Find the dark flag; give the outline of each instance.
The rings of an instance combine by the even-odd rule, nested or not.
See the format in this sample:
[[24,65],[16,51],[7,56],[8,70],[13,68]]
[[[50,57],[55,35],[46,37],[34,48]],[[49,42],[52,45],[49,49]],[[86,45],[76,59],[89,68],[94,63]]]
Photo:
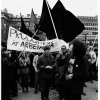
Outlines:
[[32,8],[30,21],[30,28],[33,34],[34,32],[35,34],[36,29],[36,25],[38,25],[38,20],[33,10],[33,8]]
[[22,16],[21,17],[21,26],[20,31],[29,36],[29,37],[33,37],[34,39],[39,40],[38,36],[34,35],[29,29],[27,29],[25,24],[24,23]]
[[84,24],[76,17],[69,11],[65,9],[65,8],[61,2],[62,1],[58,0],[54,7],[53,7],[52,11],[52,15],[55,26],[57,31],[58,37],[58,38],[62,38],[63,39],[67,42],[70,42],[71,41],[85,29]]
[[27,35],[31,37],[34,35],[29,29],[27,29],[25,24],[24,23],[22,16],[21,17],[21,26],[20,31]]
[[33,7],[31,13],[30,23],[38,24],[38,20],[33,10]]
[[45,32],[48,39],[52,39],[56,38],[56,37],[53,26],[50,16],[48,8],[50,9],[50,13],[51,11],[50,6],[47,6],[46,0],[43,0],[43,6],[41,16],[38,27],[39,30]]
[[24,33],[26,29],[26,27],[23,20],[22,15],[21,17],[21,24],[20,31]]

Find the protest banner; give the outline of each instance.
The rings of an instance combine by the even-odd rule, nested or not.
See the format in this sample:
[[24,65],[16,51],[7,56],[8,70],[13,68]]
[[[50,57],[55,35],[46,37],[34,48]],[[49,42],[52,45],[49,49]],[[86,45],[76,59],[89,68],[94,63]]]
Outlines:
[[[36,40],[21,32],[12,27],[9,27],[8,37],[7,44],[7,49],[10,50],[23,51],[25,48],[25,51],[30,52],[44,52],[43,49],[43,48],[45,45],[49,45],[51,47],[50,52],[53,52],[61,50],[60,49],[60,47],[57,39],[55,39],[44,41],[40,41]],[[66,43],[67,46],[68,44],[62,40],[58,40],[61,41],[61,45],[62,43]]]

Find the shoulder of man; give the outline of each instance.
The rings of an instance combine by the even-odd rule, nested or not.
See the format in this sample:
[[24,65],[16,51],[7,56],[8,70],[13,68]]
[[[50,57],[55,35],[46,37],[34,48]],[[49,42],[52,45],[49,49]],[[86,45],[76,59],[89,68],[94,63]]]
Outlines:
[[44,54],[43,54],[39,56],[38,55],[38,59],[42,59],[44,56]]
[[53,60],[54,58],[54,57],[51,53],[50,56]]

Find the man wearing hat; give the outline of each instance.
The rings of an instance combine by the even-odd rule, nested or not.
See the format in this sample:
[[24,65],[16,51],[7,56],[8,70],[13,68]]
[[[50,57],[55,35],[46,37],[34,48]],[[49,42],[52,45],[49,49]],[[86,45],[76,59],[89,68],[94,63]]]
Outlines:
[[41,56],[40,55],[37,63],[37,67],[39,70],[40,78],[41,92],[41,100],[49,100],[49,94],[50,84],[53,77],[53,73],[56,67],[56,62],[52,55],[50,53],[50,48],[47,44],[44,48],[44,52]]

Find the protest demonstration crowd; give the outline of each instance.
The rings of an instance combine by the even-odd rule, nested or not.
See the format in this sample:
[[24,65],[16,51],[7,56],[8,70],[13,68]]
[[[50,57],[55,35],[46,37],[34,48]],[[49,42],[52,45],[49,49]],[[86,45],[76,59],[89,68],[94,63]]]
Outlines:
[[[80,95],[86,95],[83,90],[84,87],[86,87],[86,82],[94,83],[93,82],[94,80],[98,81],[98,49],[93,46],[90,46],[80,40],[76,39],[76,38],[85,28],[83,24],[70,12],[66,10],[60,0],[58,0],[52,11],[46,2],[46,0],[43,0],[43,7],[42,14],[37,29],[41,32],[46,35],[47,39],[35,40],[36,31],[33,37],[33,33],[30,34],[30,31],[26,28],[21,15],[21,25],[22,25],[20,30],[18,30],[12,27],[9,27],[8,38],[7,43],[5,46],[2,42],[1,47],[1,54],[2,60],[1,58],[2,80],[2,100],[11,100],[11,97],[15,97],[18,96],[19,91],[19,87],[21,87],[22,93],[26,94],[30,92],[28,88],[32,88],[34,90],[34,94],[37,95],[39,91],[40,93],[41,91],[41,100],[50,100],[49,95],[50,91],[53,89],[57,92],[59,96],[59,100],[82,100]],[[51,20],[49,15],[51,10],[51,12],[52,16]],[[94,91],[98,93],[98,89]],[[52,18],[53,18],[52,24],[51,22]],[[47,19],[49,18],[50,20]],[[54,20],[54,25],[53,23]]]
[[[50,46],[46,45],[44,48],[44,53],[35,53],[23,52],[11,51],[5,50],[5,48],[2,49],[2,100],[8,100],[9,97],[13,96],[17,96],[18,92],[18,85],[19,83],[22,88],[22,92],[28,93],[28,87],[34,87],[34,94],[37,94],[39,90],[40,92],[41,90],[41,100],[49,100],[49,90],[52,88],[56,90],[59,94],[59,100],[62,100],[63,97],[66,100],[75,100],[74,98],[78,98],[76,100],[81,100],[81,95],[83,92],[83,87],[85,86],[85,82],[90,81],[92,84],[93,80],[97,80],[98,75],[97,74],[98,66],[97,62],[98,56],[97,49],[94,50],[92,47],[88,48],[86,48],[85,44],[78,40],[75,40],[70,44],[69,49],[65,46],[63,45],[60,52],[50,53]],[[20,55],[20,57],[17,56]]]

